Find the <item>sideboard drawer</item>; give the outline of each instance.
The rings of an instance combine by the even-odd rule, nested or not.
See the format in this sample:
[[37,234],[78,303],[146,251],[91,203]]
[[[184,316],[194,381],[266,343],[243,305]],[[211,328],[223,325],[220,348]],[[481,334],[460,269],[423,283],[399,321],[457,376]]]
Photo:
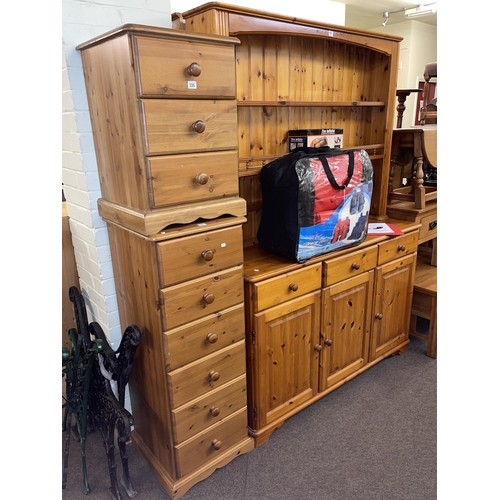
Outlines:
[[231,308],[218,312],[207,317],[187,324],[164,333],[164,344],[166,364],[169,371],[180,367],[244,339],[245,329],[243,303]]
[[374,246],[366,248],[362,250],[356,251],[347,255],[324,261],[324,279],[323,286],[327,287],[333,284],[338,283],[347,279],[358,275],[362,273],[375,268],[377,264],[378,249],[375,244]]
[[419,242],[425,242],[437,237],[437,209],[430,214],[424,217],[420,220],[421,226],[420,231]]
[[379,244],[378,265],[386,263],[390,261],[407,255],[416,251],[418,246],[419,231],[413,231],[411,233],[396,237]]
[[228,228],[202,233],[196,235],[162,242],[157,244],[160,275],[160,287],[168,286],[239,265],[243,264],[242,234],[241,225]]
[[139,83],[139,96],[148,96],[181,97],[196,98],[223,97],[235,97],[234,47],[200,43],[195,44],[188,42],[136,36],[134,40],[138,63]]
[[[231,149],[237,148],[237,108],[235,100],[183,100],[152,99],[141,101],[143,109],[146,139],[146,154],[153,155],[176,153],[184,153]],[[197,125],[201,128],[194,130]]]
[[202,201],[207,201],[218,198],[238,195],[238,179],[237,168],[238,156],[236,151],[225,151],[221,152],[209,152],[201,154],[177,155],[154,157],[146,158],[150,173],[153,199],[152,204],[153,208],[176,205],[183,203]]
[[255,312],[260,311],[306,294],[321,287],[321,263],[320,263],[273,278],[254,284],[254,294]]
[[224,453],[233,446],[245,439],[248,435],[247,424],[247,408],[245,407],[236,412],[217,424],[179,445],[175,446],[179,477],[185,476],[204,464],[208,463],[219,455]]
[[176,408],[187,403],[193,399],[206,395],[211,391],[229,382],[235,378],[245,373],[246,368],[245,341],[243,340],[233,345],[167,374],[167,378],[170,389],[172,408]]
[[163,300],[163,312],[164,330],[168,330],[222,310],[243,302],[243,288],[242,265],[221,272],[160,290]]
[[173,411],[172,413],[175,431],[174,438],[175,443],[179,444],[220,421],[237,411],[246,406],[247,401],[246,384],[246,376],[244,374],[234,380],[216,390],[212,391],[207,395],[194,400]]

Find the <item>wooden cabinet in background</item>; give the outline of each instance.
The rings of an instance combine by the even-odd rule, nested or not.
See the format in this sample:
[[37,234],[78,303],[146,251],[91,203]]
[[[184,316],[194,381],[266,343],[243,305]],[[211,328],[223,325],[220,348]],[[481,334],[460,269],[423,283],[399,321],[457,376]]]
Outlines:
[[79,280],[71,234],[69,217],[67,213],[66,202],[62,202],[62,346],[71,349],[71,343],[68,336],[68,328],[76,328],[73,306],[69,298],[69,288],[74,285],[80,289]]

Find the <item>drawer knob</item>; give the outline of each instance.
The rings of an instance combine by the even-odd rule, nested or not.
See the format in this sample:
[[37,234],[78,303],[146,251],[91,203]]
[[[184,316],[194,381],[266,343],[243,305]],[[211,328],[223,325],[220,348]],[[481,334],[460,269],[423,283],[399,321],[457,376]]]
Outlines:
[[333,343],[332,339],[325,339],[324,343],[328,346],[330,346],[328,347],[332,346]]
[[216,417],[220,414],[220,412],[219,408],[215,406],[211,406],[209,409],[211,416]]
[[212,446],[215,450],[219,450],[221,448],[222,444],[222,442],[220,440],[214,439],[211,444],[212,444]]
[[298,285],[294,283],[293,283],[289,285],[289,289],[294,292],[296,292],[298,289]]
[[402,252],[406,250],[406,247],[403,245],[399,245],[398,247],[398,251],[402,251]]
[[209,373],[209,379],[212,383],[213,382],[217,381],[220,377],[220,373],[216,371],[212,370]]
[[216,343],[218,339],[218,338],[217,334],[213,333],[208,333],[206,337],[209,343],[212,344]]
[[383,316],[381,313],[377,313],[375,316],[376,319],[380,320],[384,317]]
[[203,121],[199,120],[198,120],[191,125],[192,130],[196,132],[197,133],[201,133],[205,131],[205,125]]
[[201,73],[201,67],[198,63],[194,62],[187,67],[187,73],[192,76],[196,77],[200,75]]
[[211,293],[207,293],[203,295],[203,299],[205,303],[210,304],[214,302],[215,298],[213,294]]
[[207,262],[212,260],[214,255],[214,252],[211,250],[204,250],[201,254],[202,258]]
[[203,185],[207,184],[209,177],[206,173],[203,173],[196,175],[195,179],[198,184]]
[[317,343],[314,347],[314,349],[318,352],[320,352],[322,350],[322,346],[318,344]]
[[356,263],[353,263],[351,266],[352,269],[355,270],[359,270],[360,268],[360,264]]

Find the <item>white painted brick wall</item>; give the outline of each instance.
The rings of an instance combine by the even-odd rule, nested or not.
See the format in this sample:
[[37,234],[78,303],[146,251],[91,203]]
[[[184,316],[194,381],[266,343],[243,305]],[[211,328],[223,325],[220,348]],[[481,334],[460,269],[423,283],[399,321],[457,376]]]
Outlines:
[[[62,178],[66,200],[81,290],[87,305],[89,320],[99,322],[114,349],[118,347],[123,331],[128,325],[120,325],[107,228],[97,209],[97,201],[101,196],[100,186],[80,52],[75,47],[79,44],[126,23],[145,24],[171,28],[170,0],[62,0]],[[127,393],[126,407],[132,411]]]

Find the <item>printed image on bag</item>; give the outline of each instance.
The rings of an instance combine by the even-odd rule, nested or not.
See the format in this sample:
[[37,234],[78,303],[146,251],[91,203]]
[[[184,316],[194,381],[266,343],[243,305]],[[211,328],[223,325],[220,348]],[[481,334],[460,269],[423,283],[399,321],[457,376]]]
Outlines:
[[301,148],[264,166],[261,171],[261,181],[263,201],[262,217],[257,236],[260,244],[275,253],[302,263],[314,256],[361,243],[366,238],[373,185],[373,168],[368,155],[365,150],[345,150],[320,148],[311,153],[312,148]]

